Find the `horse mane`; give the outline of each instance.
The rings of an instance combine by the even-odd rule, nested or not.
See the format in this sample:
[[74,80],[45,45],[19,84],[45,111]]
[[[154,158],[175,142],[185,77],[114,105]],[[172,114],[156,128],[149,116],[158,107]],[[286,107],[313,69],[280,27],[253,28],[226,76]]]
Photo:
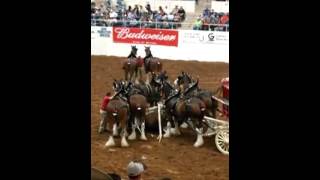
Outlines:
[[196,84],[195,82],[192,86],[187,89],[186,90],[183,94],[186,95],[190,92],[196,89],[198,85],[198,81],[199,82],[197,79]]
[[178,92],[170,96],[166,99],[164,103],[166,104],[166,103],[175,97],[179,97],[181,92],[179,90]]

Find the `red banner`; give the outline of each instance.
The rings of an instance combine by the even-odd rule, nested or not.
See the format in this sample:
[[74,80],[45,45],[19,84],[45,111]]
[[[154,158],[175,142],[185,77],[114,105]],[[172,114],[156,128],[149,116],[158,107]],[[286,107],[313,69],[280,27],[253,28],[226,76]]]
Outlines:
[[174,30],[156,29],[142,29],[138,28],[118,27],[113,27],[113,41],[117,43],[121,43],[142,44],[155,45],[174,46],[178,46],[178,31]]

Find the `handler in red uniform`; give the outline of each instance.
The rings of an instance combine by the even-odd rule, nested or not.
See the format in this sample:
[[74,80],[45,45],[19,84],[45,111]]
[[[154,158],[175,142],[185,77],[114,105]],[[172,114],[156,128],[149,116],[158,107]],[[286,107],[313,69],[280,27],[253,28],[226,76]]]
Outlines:
[[112,97],[110,92],[109,92],[104,96],[100,109],[100,120],[99,133],[105,132],[104,131],[107,124],[106,121],[107,114],[106,109],[109,102]]
[[[229,99],[229,78],[224,78],[224,80],[223,78],[221,82],[222,84],[223,94],[223,98],[227,99],[228,101]],[[229,114],[229,110],[227,105],[223,105],[223,110],[224,116],[225,114],[228,118]]]

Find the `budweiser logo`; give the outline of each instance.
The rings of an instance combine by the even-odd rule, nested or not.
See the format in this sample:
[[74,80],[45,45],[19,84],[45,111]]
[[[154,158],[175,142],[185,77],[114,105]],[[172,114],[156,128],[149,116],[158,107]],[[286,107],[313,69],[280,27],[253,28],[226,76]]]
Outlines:
[[133,39],[150,40],[167,41],[174,41],[178,38],[177,37],[176,35],[168,35],[162,34],[162,32],[161,31],[157,33],[146,33],[145,30],[142,29],[141,31],[136,33],[134,32],[130,32],[130,29],[128,28],[116,28],[115,27],[114,32],[117,33],[117,38],[120,39]]

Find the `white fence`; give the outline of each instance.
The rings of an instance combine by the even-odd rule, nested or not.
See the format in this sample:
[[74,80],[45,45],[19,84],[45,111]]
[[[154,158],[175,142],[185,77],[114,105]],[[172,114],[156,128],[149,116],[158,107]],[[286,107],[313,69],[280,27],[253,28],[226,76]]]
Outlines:
[[[229,62],[229,32],[204,31],[184,30],[174,30],[178,32],[178,46],[171,46],[151,45],[151,49],[154,56],[162,59],[179,60],[195,60],[202,61]],[[145,55],[144,48],[145,44],[114,43],[113,38],[113,31],[112,27],[96,27],[92,26],[91,29],[91,55],[99,55],[114,56],[125,57],[129,54],[131,49],[130,45],[136,45],[138,49],[138,56],[144,57]],[[158,30],[161,31],[167,31],[165,30]]]

